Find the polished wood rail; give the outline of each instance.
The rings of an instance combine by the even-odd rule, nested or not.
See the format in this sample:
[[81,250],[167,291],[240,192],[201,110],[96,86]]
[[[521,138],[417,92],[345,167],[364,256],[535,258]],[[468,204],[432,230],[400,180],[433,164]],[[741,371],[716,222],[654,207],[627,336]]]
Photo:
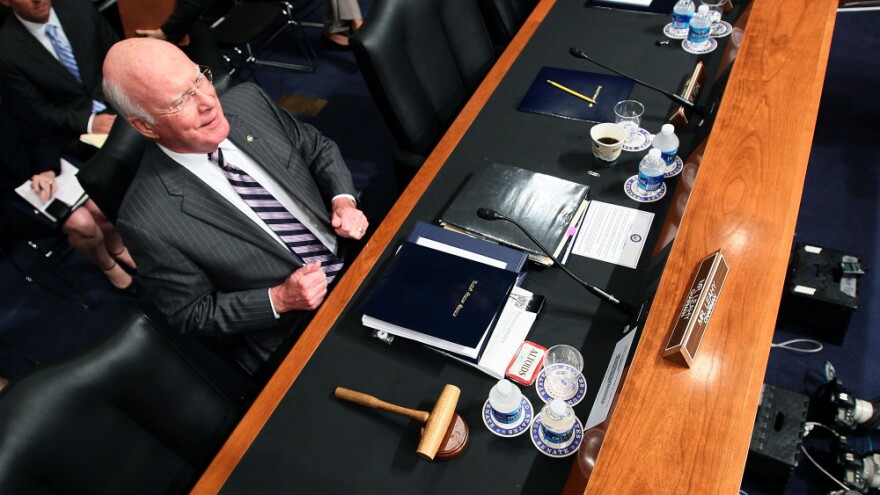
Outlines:
[[[795,225],[832,34],[837,2],[821,0],[753,0],[753,11],[668,264],[634,360],[630,367],[586,494],[701,493],[738,493],[763,379]],[[192,493],[217,493],[346,305],[379,258],[556,0],[541,1],[503,54],[317,314],[196,485]],[[663,359],[660,354],[686,288],[700,259],[721,247],[732,268],[694,366],[688,370]]]
[[[585,493],[594,494],[737,494],[740,486],[761,391],[789,257],[816,120],[838,2],[806,0],[753,0],[752,11],[728,85],[650,314]],[[731,268],[693,367],[688,369],[661,358],[661,354],[699,261],[720,247]]]

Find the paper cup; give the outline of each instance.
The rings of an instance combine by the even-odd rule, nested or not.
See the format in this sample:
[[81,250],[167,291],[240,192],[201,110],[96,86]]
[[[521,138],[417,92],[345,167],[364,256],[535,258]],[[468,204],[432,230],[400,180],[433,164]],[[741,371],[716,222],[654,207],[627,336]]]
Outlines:
[[627,135],[626,131],[622,126],[612,123],[601,123],[593,126],[590,131],[594,161],[597,165],[610,166],[616,163],[621,153],[622,147]]

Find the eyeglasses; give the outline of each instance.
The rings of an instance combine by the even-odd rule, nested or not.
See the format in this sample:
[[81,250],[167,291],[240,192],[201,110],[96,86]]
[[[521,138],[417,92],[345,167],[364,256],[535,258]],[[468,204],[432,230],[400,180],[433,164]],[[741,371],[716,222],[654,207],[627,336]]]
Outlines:
[[202,81],[207,81],[209,85],[213,83],[213,76],[209,67],[199,65],[199,74],[194,83],[194,86],[173,101],[164,113],[173,114],[183,111],[191,100],[201,88]]

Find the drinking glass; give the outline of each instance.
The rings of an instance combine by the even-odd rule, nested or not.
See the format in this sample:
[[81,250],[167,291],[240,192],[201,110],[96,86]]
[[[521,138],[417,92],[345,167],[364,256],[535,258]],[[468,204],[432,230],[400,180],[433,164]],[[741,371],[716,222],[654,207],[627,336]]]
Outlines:
[[550,347],[545,354],[544,363],[544,391],[552,398],[567,400],[574,396],[578,390],[578,383],[583,367],[584,362],[581,353],[572,346],[563,344]]
[[640,127],[641,118],[644,112],[644,105],[636,100],[624,100],[617,103],[614,108],[615,118],[615,122],[625,128],[629,135],[637,133]]
[[721,20],[722,16],[722,11],[723,7],[727,2],[729,0],[700,0],[700,5],[707,5],[709,8],[710,18],[712,25],[716,24]]

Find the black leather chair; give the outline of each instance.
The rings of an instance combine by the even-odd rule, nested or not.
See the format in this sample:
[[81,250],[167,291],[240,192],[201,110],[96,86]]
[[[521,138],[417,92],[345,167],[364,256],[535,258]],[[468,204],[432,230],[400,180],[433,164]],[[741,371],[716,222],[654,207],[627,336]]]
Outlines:
[[[132,127],[125,119],[120,117],[115,120],[104,145],[87,161],[80,167],[77,178],[85,191],[111,222],[115,223],[121,203],[136,172],[148,144],[149,140]],[[218,94],[225,92],[233,82],[227,73],[214,74],[214,85]]]
[[503,49],[511,40],[537,4],[537,0],[478,0],[488,29],[493,42],[499,50]]
[[212,459],[240,417],[240,411],[194,369],[139,310],[132,310],[107,333],[88,346],[55,362],[43,365],[11,382],[0,394],[0,494],[164,494],[185,493]]
[[494,50],[477,3],[472,0],[376,0],[364,24],[350,39],[356,60],[371,93],[396,140],[399,150],[395,159],[395,170],[399,184],[402,188],[413,176],[447,129],[495,61]]

